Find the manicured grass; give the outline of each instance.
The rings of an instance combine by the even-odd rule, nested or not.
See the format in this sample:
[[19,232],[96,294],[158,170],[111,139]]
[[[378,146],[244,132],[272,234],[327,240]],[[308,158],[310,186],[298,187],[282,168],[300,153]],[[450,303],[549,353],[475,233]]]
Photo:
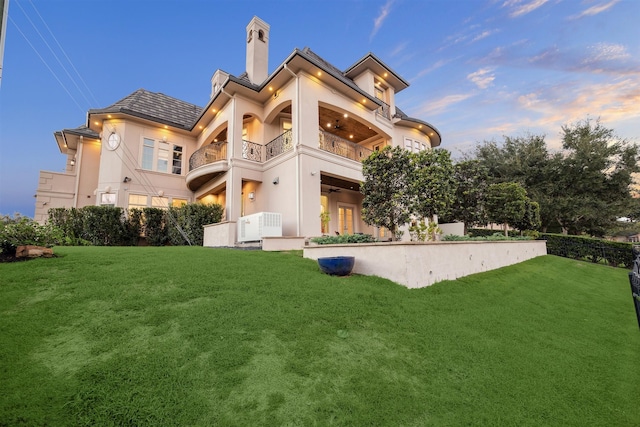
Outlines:
[[179,247],[153,248],[55,248],[61,257],[0,265],[0,425],[276,426],[281,425],[399,426],[488,425],[637,426],[640,419],[640,335],[631,300],[627,271],[549,256],[507,268],[413,291],[379,278],[359,276],[336,278],[321,274],[315,262],[301,258],[299,254]]

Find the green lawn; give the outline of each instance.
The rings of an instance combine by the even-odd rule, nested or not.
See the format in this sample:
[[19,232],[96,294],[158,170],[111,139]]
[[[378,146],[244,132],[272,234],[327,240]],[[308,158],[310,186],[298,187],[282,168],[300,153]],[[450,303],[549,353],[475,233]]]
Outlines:
[[361,276],[338,278],[322,275],[314,261],[302,259],[299,254],[182,247],[150,248],[55,248],[59,258],[0,264],[0,426],[78,425],[199,426],[410,426],[485,425],[638,426],[640,422],[640,334],[633,309],[626,270],[546,256],[515,266],[411,291],[384,279]]

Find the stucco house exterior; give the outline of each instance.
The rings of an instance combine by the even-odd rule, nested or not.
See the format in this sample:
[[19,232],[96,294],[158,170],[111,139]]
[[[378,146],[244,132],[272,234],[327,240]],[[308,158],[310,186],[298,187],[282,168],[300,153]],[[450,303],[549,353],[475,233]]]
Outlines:
[[[225,219],[231,234],[239,217],[262,212],[280,213],[283,236],[317,236],[323,233],[366,233],[384,237],[385,232],[366,225],[361,219],[361,196],[358,184],[363,180],[361,163],[372,151],[390,145],[417,151],[440,146],[441,136],[435,127],[425,121],[407,116],[395,105],[395,95],[409,86],[408,82],[372,53],[368,53],[345,70],[338,69],[309,49],[296,49],[268,74],[269,25],[255,16],[246,28],[246,72],[237,77],[218,69],[212,76],[210,101],[202,108],[165,95],[140,89],[107,107],[88,110],[86,124],[54,133],[59,149],[67,158],[66,171],[61,173],[41,171],[36,197],[35,220],[45,222],[49,208],[94,205],[112,205],[126,208],[152,206],[163,207],[193,202],[218,203],[225,207]],[[320,217],[322,211],[329,212],[330,220],[325,230]]]

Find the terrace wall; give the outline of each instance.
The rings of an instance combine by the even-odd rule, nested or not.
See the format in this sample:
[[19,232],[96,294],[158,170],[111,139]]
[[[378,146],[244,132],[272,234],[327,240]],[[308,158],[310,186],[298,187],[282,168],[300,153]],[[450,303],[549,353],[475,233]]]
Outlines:
[[355,256],[354,274],[371,275],[386,278],[409,288],[418,288],[425,287],[444,280],[452,280],[472,274],[491,270],[514,264],[547,254],[545,241],[525,241],[465,242],[436,242],[432,243],[402,242],[363,244],[308,246],[304,248],[303,257],[316,260],[321,257]]

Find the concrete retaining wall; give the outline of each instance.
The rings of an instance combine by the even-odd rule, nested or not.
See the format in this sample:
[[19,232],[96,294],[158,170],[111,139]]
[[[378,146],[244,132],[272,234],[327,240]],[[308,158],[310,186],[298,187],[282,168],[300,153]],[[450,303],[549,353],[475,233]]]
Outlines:
[[419,288],[428,286],[443,280],[452,280],[468,275],[491,270],[518,263],[539,256],[546,255],[546,241],[498,241],[496,242],[456,242],[414,243],[402,242],[346,245],[322,245],[305,247],[303,253],[304,258],[316,259],[320,257],[345,256],[355,256],[355,262],[353,273],[383,277],[410,288]]

